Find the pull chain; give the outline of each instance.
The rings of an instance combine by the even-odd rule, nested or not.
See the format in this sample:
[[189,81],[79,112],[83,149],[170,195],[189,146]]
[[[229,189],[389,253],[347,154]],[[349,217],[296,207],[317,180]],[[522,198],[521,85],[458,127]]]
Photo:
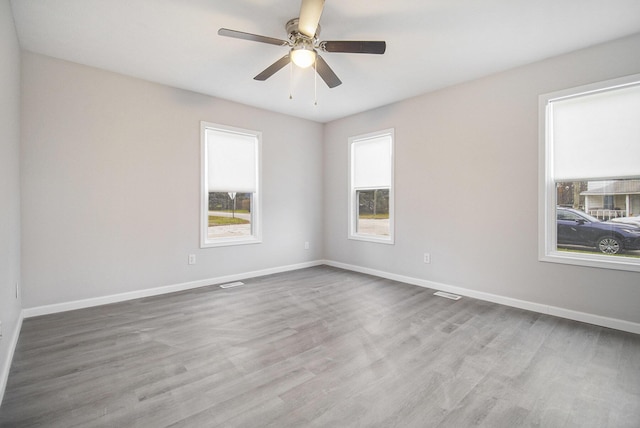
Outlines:
[[290,100],[294,97],[292,97],[293,87],[293,61],[290,61],[290,93],[289,98]]
[[317,61],[317,54],[314,60],[314,106],[317,106]]

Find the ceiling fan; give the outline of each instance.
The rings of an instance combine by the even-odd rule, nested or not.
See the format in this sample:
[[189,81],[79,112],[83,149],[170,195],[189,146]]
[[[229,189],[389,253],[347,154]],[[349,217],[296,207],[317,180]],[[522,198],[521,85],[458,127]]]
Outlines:
[[318,51],[333,53],[347,53],[384,54],[386,47],[386,41],[319,41],[320,27],[319,22],[324,6],[324,0],[302,0],[299,18],[295,18],[288,21],[285,26],[288,36],[287,40],[274,38],[223,28],[219,29],[218,34],[224,36],[264,43],[289,47],[290,49],[288,53],[253,78],[257,80],[264,81],[291,62],[303,69],[312,65],[330,89],[343,83],[318,53]]

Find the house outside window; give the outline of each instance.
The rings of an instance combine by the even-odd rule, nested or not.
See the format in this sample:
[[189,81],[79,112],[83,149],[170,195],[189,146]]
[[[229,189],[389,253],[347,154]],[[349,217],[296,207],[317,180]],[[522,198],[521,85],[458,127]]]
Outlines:
[[202,121],[201,126],[201,248],[254,243],[261,242],[260,215],[260,173],[261,133],[258,132],[209,123]]
[[540,126],[539,259],[545,261],[635,271],[640,271],[640,74],[540,96]]
[[585,211],[592,215],[604,220],[608,220],[621,217],[631,217],[640,215],[640,180],[621,180],[593,181],[587,182],[587,189],[580,194],[585,197],[584,203]]
[[350,167],[349,184],[349,238],[358,240],[394,244],[394,200],[393,177],[394,139],[394,129],[387,130],[349,138],[349,163]]

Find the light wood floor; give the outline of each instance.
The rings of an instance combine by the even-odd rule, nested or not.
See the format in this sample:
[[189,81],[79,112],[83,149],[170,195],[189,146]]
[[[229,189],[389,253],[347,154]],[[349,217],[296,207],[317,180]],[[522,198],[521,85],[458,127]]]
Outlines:
[[248,280],[243,287],[227,289],[212,287],[24,320],[0,413],[0,426],[5,427],[296,427],[519,427],[640,427],[640,336],[466,298],[456,301],[434,296],[431,290],[323,266]]

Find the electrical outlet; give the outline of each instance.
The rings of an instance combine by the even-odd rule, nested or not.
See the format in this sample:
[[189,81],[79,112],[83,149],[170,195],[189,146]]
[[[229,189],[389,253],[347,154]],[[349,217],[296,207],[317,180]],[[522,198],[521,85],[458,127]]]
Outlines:
[[195,265],[196,263],[196,255],[194,254],[190,254],[188,257],[188,264],[191,265]]
[[431,262],[431,260],[430,253],[424,253],[424,255],[423,260],[425,264],[430,264]]
[[310,246],[309,242],[307,240],[304,244],[304,248],[305,250],[309,250]]

